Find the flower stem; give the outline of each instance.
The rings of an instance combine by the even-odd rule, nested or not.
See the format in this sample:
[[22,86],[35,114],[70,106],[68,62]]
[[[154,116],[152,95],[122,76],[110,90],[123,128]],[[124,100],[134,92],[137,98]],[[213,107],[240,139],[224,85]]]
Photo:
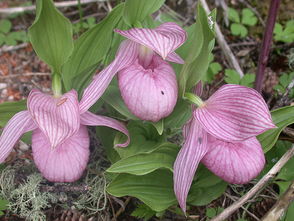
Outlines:
[[264,73],[267,63],[271,44],[273,31],[278,10],[280,2],[280,0],[271,0],[271,3],[268,15],[266,27],[264,33],[261,51],[259,56],[257,73],[256,74],[255,89],[259,92],[261,92],[264,75]]
[[52,89],[54,97],[60,97],[62,94],[62,86],[61,75],[57,73],[54,73],[52,76]]
[[80,20],[79,23],[80,29],[82,29],[83,23],[83,12],[80,0],[78,0],[78,8]]
[[194,104],[198,107],[200,107],[204,105],[204,103],[201,99],[201,98],[192,93],[186,92],[184,95],[184,99],[186,99],[190,101],[190,102]]

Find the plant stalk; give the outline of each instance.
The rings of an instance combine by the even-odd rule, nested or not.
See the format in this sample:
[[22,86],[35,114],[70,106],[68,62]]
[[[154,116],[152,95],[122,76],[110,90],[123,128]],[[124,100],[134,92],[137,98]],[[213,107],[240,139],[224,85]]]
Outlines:
[[259,53],[258,67],[256,75],[255,85],[255,89],[259,92],[261,92],[263,83],[264,74],[265,70],[268,60],[272,38],[273,32],[274,27],[278,11],[280,3],[280,0],[271,0],[271,2],[267,20],[266,27],[264,32],[261,50],[260,55]]

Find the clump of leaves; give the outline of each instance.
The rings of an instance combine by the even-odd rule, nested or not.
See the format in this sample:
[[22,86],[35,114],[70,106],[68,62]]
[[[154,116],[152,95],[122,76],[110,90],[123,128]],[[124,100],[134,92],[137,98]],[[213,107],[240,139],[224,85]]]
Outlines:
[[0,46],[4,44],[9,45],[15,45],[19,42],[26,42],[29,40],[25,31],[11,31],[12,27],[12,25],[10,21],[6,19],[2,19],[0,22]]
[[73,24],[73,30],[74,34],[78,34],[83,32],[95,26],[96,22],[96,21],[94,17],[90,17],[85,20],[81,22]]
[[222,69],[222,67],[220,63],[216,62],[212,62],[213,60],[213,56],[210,56],[210,61],[209,61],[210,63],[206,74],[202,80],[205,82],[210,83],[214,80],[216,74],[218,74]]
[[250,87],[252,88],[255,80],[255,74],[251,74],[249,73],[245,74],[242,78],[240,76],[235,70],[231,69],[226,69],[225,72],[225,79],[224,79],[226,83],[231,84],[237,84],[245,86]]
[[[276,91],[281,94],[285,94],[288,89],[289,85],[294,81],[294,72],[292,72],[288,74],[285,73],[280,76],[279,80],[279,84],[274,86],[275,91]],[[290,98],[294,98],[294,88],[292,87],[289,91],[289,96]]]
[[257,23],[257,18],[252,11],[248,8],[246,8],[241,11],[241,16],[238,11],[232,8],[229,8],[228,12],[229,20],[232,21],[230,28],[232,34],[236,36],[246,37],[248,34],[248,30],[246,26],[255,26]]
[[276,23],[274,29],[274,40],[286,43],[290,43],[294,41],[294,20],[290,20],[288,21],[287,21],[284,27],[279,23]]

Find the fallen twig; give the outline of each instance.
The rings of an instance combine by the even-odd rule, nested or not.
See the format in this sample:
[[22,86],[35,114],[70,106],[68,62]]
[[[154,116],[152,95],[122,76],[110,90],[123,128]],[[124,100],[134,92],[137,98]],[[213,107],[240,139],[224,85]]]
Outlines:
[[291,184],[285,193],[282,196],[275,204],[267,213],[261,220],[262,221],[276,221],[281,220],[282,216],[284,215],[292,201],[294,200],[294,182],[293,180]]
[[[217,41],[219,45],[223,51],[225,56],[231,67],[235,69],[240,76],[241,77],[245,76],[236,58],[231,50],[224,37],[217,23],[215,25],[215,30]],[[207,14],[210,13],[209,7],[208,6],[205,0],[200,0],[201,3]]]
[[130,201],[131,199],[131,197],[128,197],[124,203],[124,207],[121,207],[115,214],[115,218],[118,218],[121,214],[122,213],[124,212],[126,207]]
[[225,209],[225,210],[215,217],[210,220],[212,221],[221,221],[225,220],[238,209],[242,206],[251,198],[261,190],[270,180],[276,176],[276,175],[289,160],[293,157],[294,153],[294,145],[292,145],[292,146],[281,158],[272,168],[266,175],[262,177],[259,181],[253,188],[237,201],[230,206]]
[[[34,5],[32,6],[15,7],[11,8],[0,8],[0,14],[7,15],[9,15],[15,13],[20,13],[24,12],[33,11],[35,10],[35,6]],[[55,6],[59,8],[65,7],[69,7],[78,5],[78,1],[77,0],[75,1],[69,1],[59,2],[55,3]],[[81,0],[80,3],[82,4],[86,4],[96,2],[104,2],[108,0]]]
[[4,79],[15,78],[19,77],[32,76],[48,76],[52,74],[50,73],[43,73],[37,72],[34,72],[30,73],[16,74],[12,75],[0,76],[0,79]]
[[[259,218],[257,217],[247,209],[243,206],[241,206],[241,208],[256,220],[259,220]],[[235,200],[234,197],[227,193],[224,194],[233,201],[236,202],[236,198]]]
[[0,55],[5,52],[7,52],[20,49],[27,47],[29,43],[23,43],[18,45],[12,46],[2,46],[0,49]]
[[290,128],[291,127],[287,127],[283,130],[283,134],[284,133],[288,136],[292,138],[294,138],[294,129]]
[[89,191],[92,188],[87,185],[62,185],[58,184],[51,186],[42,184],[39,188],[40,188],[40,191],[45,192],[54,192],[58,193],[63,192],[77,192],[81,193]]

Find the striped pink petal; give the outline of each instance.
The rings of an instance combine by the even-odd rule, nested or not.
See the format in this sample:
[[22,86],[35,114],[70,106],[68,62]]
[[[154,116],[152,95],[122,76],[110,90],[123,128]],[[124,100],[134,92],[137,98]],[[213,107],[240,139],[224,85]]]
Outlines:
[[116,29],[115,31],[123,36],[129,39],[147,47],[151,49],[160,55],[164,60],[168,57],[175,62],[182,63],[182,59],[180,59],[178,55],[170,54],[173,52],[184,43],[187,37],[186,31],[175,23],[169,22],[161,25],[154,29],[140,28],[136,28],[130,29],[125,31]]
[[185,213],[186,210],[186,201],[190,187],[192,183],[195,173],[199,163],[203,157],[206,153],[208,148],[207,145],[207,134],[196,120],[193,120],[185,126],[188,131],[185,135],[186,137],[185,142],[178,155],[174,164],[174,191],[180,206]]
[[261,146],[257,139],[254,137],[241,142],[235,143],[231,143],[216,139],[209,140],[209,150],[202,160],[202,163],[210,170],[218,176],[226,181],[230,183],[239,184],[247,183],[254,178],[260,173],[263,168],[265,164],[265,159],[263,151]]
[[86,126],[81,126],[77,133],[76,133],[61,144],[57,145],[54,149],[50,148],[50,145],[45,135],[38,129],[33,132],[32,141],[32,148],[34,161],[36,165],[44,177],[50,181],[55,182],[73,182],[77,180],[82,176],[83,172],[86,168],[89,157],[89,138]]
[[80,102],[80,112],[83,113],[87,111],[102,95],[105,91],[113,78],[117,72],[130,65],[134,62],[138,55],[138,49],[139,45],[131,41],[127,40],[122,42],[120,47],[113,62],[99,73],[85,90],[83,94],[82,98]]
[[179,55],[174,52],[171,52],[166,58],[166,60],[172,62],[180,64],[184,64],[185,62]]
[[4,162],[4,161],[8,156],[12,150],[15,144],[22,135],[27,132],[36,129],[37,127],[34,123],[28,111],[21,111],[13,116],[8,122],[5,127],[1,135],[0,140],[0,163]]
[[151,63],[148,69],[143,68],[137,61],[133,64],[119,72],[118,81],[122,97],[126,105],[133,114],[143,120],[147,120],[155,122],[169,115],[173,110],[177,100],[177,96],[178,92],[176,76],[171,66],[160,57],[158,55],[154,55]]
[[73,135],[77,132],[80,126],[80,116],[78,102],[78,97],[77,92],[73,90],[65,94],[58,98],[51,96],[45,94],[37,90],[32,90],[28,98],[28,109],[34,121],[45,135],[53,148],[60,144]]
[[112,128],[119,131],[123,133],[127,136],[127,140],[125,143],[121,144],[117,144],[117,146],[121,147],[125,147],[129,145],[130,141],[130,139],[128,131],[124,124],[114,119],[108,117],[96,115],[90,112],[87,112],[81,115],[81,124],[91,126],[104,126]]
[[215,137],[216,137],[225,141],[239,141],[244,140],[262,133],[268,129],[275,128],[268,107],[260,94],[253,89],[238,85],[232,85],[228,84],[223,86],[208,99],[203,107],[199,108],[194,111],[194,116],[201,124],[206,131]]

